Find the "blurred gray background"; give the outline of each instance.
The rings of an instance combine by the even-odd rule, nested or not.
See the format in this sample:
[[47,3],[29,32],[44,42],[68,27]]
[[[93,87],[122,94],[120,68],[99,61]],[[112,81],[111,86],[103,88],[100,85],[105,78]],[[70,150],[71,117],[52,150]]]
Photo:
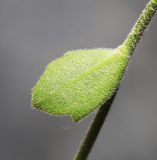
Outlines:
[[[93,116],[93,114],[77,124],[73,123],[69,117],[57,117],[48,115],[32,109],[31,106],[31,89],[35,84],[47,64],[58,57],[62,56],[64,52],[74,49],[101,47],[115,47],[120,44],[124,39],[147,2],[148,0],[70,0],[0,0],[0,103],[0,160],[71,160],[78,147]],[[156,15],[136,50],[120,88],[114,104],[89,157],[89,160],[157,160],[157,59],[157,15]]]

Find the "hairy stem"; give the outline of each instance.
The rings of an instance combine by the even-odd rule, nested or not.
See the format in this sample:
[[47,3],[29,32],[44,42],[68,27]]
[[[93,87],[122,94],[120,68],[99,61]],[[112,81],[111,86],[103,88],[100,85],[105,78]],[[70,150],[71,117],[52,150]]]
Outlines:
[[[123,43],[118,49],[124,53],[129,55],[130,57],[133,53],[133,52],[141,38],[144,32],[151,20],[157,10],[157,0],[150,0],[141,14],[139,18],[133,27],[131,31],[128,35],[126,39]],[[78,152],[75,157],[75,160],[86,160],[89,154],[98,135],[105,120],[111,106],[115,97],[116,93],[115,93],[108,102],[101,106],[96,115],[80,147]]]
[[115,93],[110,100],[105,103],[105,104],[101,106],[96,115],[93,121],[90,126],[85,138],[84,139],[77,154],[76,155],[75,160],[86,160],[87,157],[91,150],[94,143],[105,120],[111,106],[111,104],[112,104],[115,97],[116,93]]
[[133,52],[141,38],[144,32],[151,20],[157,10],[157,0],[150,0],[148,4],[147,4],[145,8],[142,12],[140,16],[137,21],[128,35],[126,39],[123,43],[119,48],[125,53],[130,55],[130,57],[133,53]]

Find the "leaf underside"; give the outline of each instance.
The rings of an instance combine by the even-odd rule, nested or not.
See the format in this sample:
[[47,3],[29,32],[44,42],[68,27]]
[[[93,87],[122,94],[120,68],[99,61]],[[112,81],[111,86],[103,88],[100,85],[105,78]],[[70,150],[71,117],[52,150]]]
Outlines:
[[46,68],[44,73],[33,89],[32,98],[32,103],[34,107],[42,111],[46,112],[50,114],[63,115],[71,115],[74,121],[79,121],[99,107],[108,100],[117,88],[125,70],[128,64],[128,56],[116,52],[116,49],[86,49],[82,50],[71,51],[67,52],[64,56],[56,60],[51,62]]

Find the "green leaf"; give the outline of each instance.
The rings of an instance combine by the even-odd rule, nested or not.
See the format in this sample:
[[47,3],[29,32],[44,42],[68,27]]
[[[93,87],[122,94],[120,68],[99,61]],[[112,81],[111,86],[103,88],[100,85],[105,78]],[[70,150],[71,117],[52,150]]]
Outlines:
[[79,121],[90,113],[94,111],[109,99],[112,95],[118,86],[125,70],[128,64],[129,56],[121,51],[116,49],[87,49],[81,50],[71,51],[67,52],[63,57],[59,58],[48,65],[44,73],[39,80],[33,90],[32,97],[32,103],[34,107],[42,111],[46,112],[50,114],[63,115],[70,115],[75,121]]

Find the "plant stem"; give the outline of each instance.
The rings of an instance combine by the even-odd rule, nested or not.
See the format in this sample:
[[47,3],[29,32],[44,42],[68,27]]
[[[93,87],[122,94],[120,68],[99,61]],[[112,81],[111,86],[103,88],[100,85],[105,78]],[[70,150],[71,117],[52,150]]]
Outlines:
[[157,10],[157,0],[150,0],[149,2],[144,9],[141,14],[137,21],[128,35],[126,39],[123,43],[119,48],[123,52],[130,55],[130,57],[133,53],[133,52],[141,38],[144,32],[151,20]]
[[[139,18],[133,27],[131,31],[128,35],[126,39],[121,46],[118,47],[119,50],[126,54],[130,54],[128,55],[131,56],[138,43],[144,32],[151,20],[157,10],[157,0],[150,0],[149,2],[141,14]],[[82,143],[80,147],[78,152],[75,157],[75,160],[86,160],[98,135],[105,120],[111,106],[114,100],[116,93],[115,93],[108,102],[101,106],[96,115]]]
[[105,120],[111,106],[115,97],[116,93],[111,97],[111,99],[106,102],[106,103],[101,106],[96,115],[93,121],[90,126],[85,138],[84,139],[77,154],[75,158],[75,160],[86,160],[87,156],[88,158],[88,154],[89,154],[94,143]]

